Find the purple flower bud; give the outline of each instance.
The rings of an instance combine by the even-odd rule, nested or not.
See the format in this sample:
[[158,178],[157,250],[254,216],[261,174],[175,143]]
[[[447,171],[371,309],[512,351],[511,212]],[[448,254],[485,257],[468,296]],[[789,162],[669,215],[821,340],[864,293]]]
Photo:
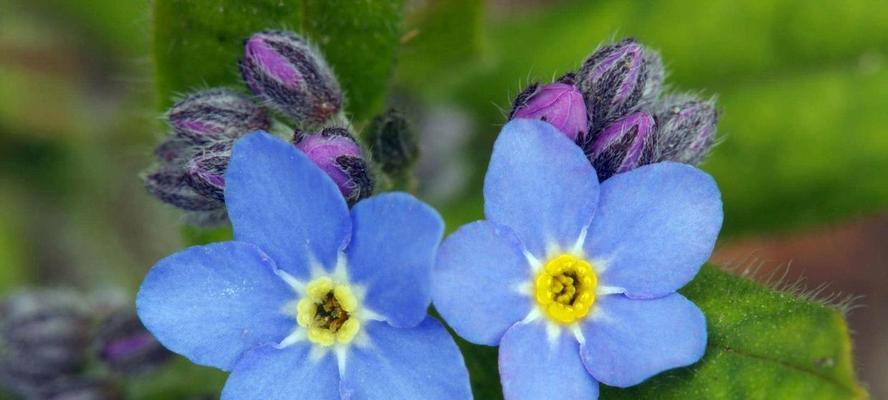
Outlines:
[[600,182],[618,173],[626,172],[639,166],[653,162],[656,149],[653,132],[655,128],[654,118],[644,112],[637,112],[628,115],[610,124],[591,138],[584,148],[585,152],[595,168]]
[[171,137],[161,144],[155,152],[160,162],[144,173],[142,177],[147,191],[164,202],[186,211],[185,217],[188,223],[200,226],[212,226],[224,223],[227,219],[224,201],[224,173],[230,158],[233,139],[221,139],[198,144]]
[[225,185],[224,174],[231,156],[230,149],[226,148],[218,151],[208,151],[193,158],[186,164],[185,170],[185,174],[188,184],[195,192],[208,198],[217,200],[223,203]]
[[523,92],[516,97],[509,119],[520,118],[538,119],[550,123],[572,140],[576,141],[584,135],[589,128],[586,107],[581,92],[572,84],[573,75],[571,74],[558,82],[542,86],[536,83],[532,84]]
[[335,77],[319,52],[299,36],[293,33],[281,31],[265,31],[252,35],[245,43],[245,55],[239,66],[243,79],[252,91],[291,119],[301,128],[310,129],[321,125],[341,110],[342,96],[340,87]]
[[658,129],[656,135],[659,155],[657,161],[675,161],[695,165],[699,164],[708,154],[715,142],[718,117],[714,100],[702,101],[692,95],[677,95],[668,97],[664,100],[657,113]]
[[110,367],[112,371],[124,374],[138,373],[152,369],[160,365],[171,357],[171,353],[166,350],[144,327],[134,312],[130,311],[121,311],[106,318],[100,325],[96,340],[96,345],[98,358]]
[[193,143],[203,143],[209,141],[223,139],[233,139],[243,134],[257,130],[266,130],[269,126],[269,120],[266,111],[256,105],[247,97],[225,89],[212,89],[192,94],[175,104],[168,112],[166,117],[176,136]]
[[144,176],[144,183],[147,190],[153,195],[164,202],[186,211],[210,211],[217,210],[224,207],[224,203],[221,200],[209,197],[195,191],[189,183],[190,181],[185,172],[176,169],[168,168],[160,168],[160,169],[149,173]]
[[403,114],[392,109],[372,119],[365,136],[370,144],[372,158],[381,168],[383,172],[391,176],[399,175],[408,171],[417,159],[419,151],[416,134],[411,128]]
[[370,170],[362,155],[361,148],[347,129],[339,128],[326,128],[321,133],[312,135],[297,131],[293,139],[294,144],[303,152],[328,175],[332,178],[350,205],[372,194],[374,184],[372,179]]
[[580,70],[578,78],[578,86],[584,97],[591,122],[592,131],[596,132],[609,122],[636,110],[641,105],[653,101],[659,94],[664,74],[661,59],[657,53],[643,46],[632,39],[626,39],[618,43],[605,46],[599,49],[587,58]]
[[71,293],[54,291],[26,292],[6,298],[0,306],[0,367],[3,375],[19,382],[13,386],[38,385],[61,376],[74,373],[85,365],[87,358],[87,350],[91,335],[92,317],[78,304],[84,301]]
[[196,149],[192,142],[173,136],[171,136],[162,141],[155,149],[154,154],[159,161],[163,163],[170,163],[190,156]]

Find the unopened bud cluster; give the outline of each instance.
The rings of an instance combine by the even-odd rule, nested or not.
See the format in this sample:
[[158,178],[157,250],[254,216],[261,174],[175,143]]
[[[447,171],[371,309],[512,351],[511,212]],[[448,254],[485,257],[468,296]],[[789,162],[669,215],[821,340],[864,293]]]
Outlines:
[[403,179],[413,166],[419,156],[419,148],[417,135],[404,115],[395,109],[391,109],[373,118],[366,131],[366,138],[372,153],[372,159],[386,175],[394,178]]
[[212,225],[226,220],[224,201],[224,175],[233,142],[242,135],[252,131],[268,129],[270,124],[266,111],[256,105],[247,97],[225,89],[212,89],[192,94],[175,104],[165,116],[171,132],[155,151],[158,163],[143,174],[144,183],[148,191],[161,200],[188,212],[188,217],[192,222],[203,225]]
[[[15,294],[0,300],[0,393],[15,393],[27,398],[65,398],[114,399],[121,398],[118,382],[122,376],[153,369],[160,365],[171,356],[141,324],[132,309],[115,306],[110,317],[105,307],[92,303],[88,298],[72,292],[57,290],[43,290]],[[103,377],[91,372],[98,368],[108,373]]]
[[569,73],[555,82],[547,85],[533,84],[517,96],[509,118],[532,118],[547,121],[581,146],[602,180],[642,165],[664,161],[675,161],[695,165],[703,161],[715,142],[717,117],[714,101],[700,99],[687,93],[660,97],[665,73],[659,54],[632,39],[626,39],[619,42],[603,46],[589,56],[576,73]]
[[[227,221],[224,196],[226,171],[234,141],[246,134],[256,131],[270,131],[274,125],[276,132],[296,131],[295,145],[302,150],[332,178],[350,204],[370,195],[373,190],[372,173],[361,147],[350,132],[350,125],[342,112],[344,100],[339,84],[320,52],[303,38],[293,33],[284,31],[262,31],[244,40],[244,55],[239,65],[243,81],[253,96],[248,96],[226,89],[213,89],[194,93],[174,105],[165,116],[171,132],[155,151],[157,163],[143,174],[146,189],[157,198],[186,212],[187,222],[203,226],[216,225]],[[273,125],[273,115],[282,116],[286,121]]]

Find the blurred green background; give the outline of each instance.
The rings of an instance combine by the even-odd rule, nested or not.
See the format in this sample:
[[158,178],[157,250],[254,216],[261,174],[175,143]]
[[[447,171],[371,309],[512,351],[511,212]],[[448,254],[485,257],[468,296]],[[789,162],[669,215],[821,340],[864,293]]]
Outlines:
[[[451,229],[481,216],[480,186],[490,148],[512,97],[530,80],[548,80],[576,67],[601,42],[630,35],[661,51],[668,68],[670,89],[718,96],[722,117],[719,131],[722,141],[703,168],[716,176],[724,196],[726,219],[715,262],[741,267],[760,262],[764,273],[791,264],[789,279],[805,275],[811,287],[828,282],[833,290],[865,296],[850,318],[859,373],[874,398],[888,397],[888,359],[888,251],[883,247],[888,238],[888,96],[888,7],[882,1],[532,1],[416,0],[407,2],[389,103],[406,107],[422,137],[423,159],[419,166],[420,195],[441,208]],[[0,295],[24,286],[72,286],[90,290],[119,285],[133,292],[144,273],[157,259],[182,247],[179,212],[151,199],[144,191],[136,174],[151,162],[151,148],[164,133],[157,105],[169,101],[155,92],[151,36],[151,2],[143,0],[0,1]],[[236,68],[231,66],[230,83],[237,83]]]

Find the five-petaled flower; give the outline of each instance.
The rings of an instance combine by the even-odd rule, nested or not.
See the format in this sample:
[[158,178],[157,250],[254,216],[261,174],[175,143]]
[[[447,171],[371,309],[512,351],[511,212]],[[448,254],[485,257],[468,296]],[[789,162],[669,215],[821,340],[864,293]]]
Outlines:
[[484,183],[485,219],[464,226],[445,240],[439,251],[433,282],[433,303],[460,336],[478,344],[499,345],[499,369],[506,399],[597,398],[598,382],[621,387],[634,385],[666,369],[692,364],[703,356],[707,340],[704,313],[676,291],[690,281],[710,255],[722,223],[722,206],[717,186],[710,176],[691,166],[668,162],[649,165],[615,176],[601,183],[581,149],[550,125],[541,121],[516,119],[507,124],[498,137]]
[[222,393],[222,399],[393,399],[397,398],[466,399],[471,397],[467,373],[457,346],[441,324],[427,315],[431,289],[430,276],[443,228],[441,217],[431,208],[405,193],[384,194],[360,201],[350,212],[335,182],[292,145],[264,133],[253,133],[237,141],[225,177],[225,200],[234,231],[234,241],[193,247],[161,260],[146,276],[136,301],[141,320],[163,345],[197,363],[232,371]]

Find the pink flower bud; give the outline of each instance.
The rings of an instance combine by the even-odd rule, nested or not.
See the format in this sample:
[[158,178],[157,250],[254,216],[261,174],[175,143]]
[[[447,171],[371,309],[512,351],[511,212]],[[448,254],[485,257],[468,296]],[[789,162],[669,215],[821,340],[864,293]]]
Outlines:
[[518,96],[514,103],[510,119],[519,118],[538,119],[550,123],[572,140],[576,141],[585,135],[589,127],[586,107],[581,92],[570,82],[570,78],[558,82],[546,85],[533,84]]
[[287,116],[299,127],[306,129],[321,125],[341,110],[343,100],[340,87],[335,77],[319,52],[298,35],[283,31],[264,31],[252,35],[245,43],[245,55],[240,64],[241,73],[244,81],[255,94]]
[[345,128],[326,128],[319,134],[308,134],[299,131],[295,133],[293,141],[297,148],[302,151],[329,176],[330,176],[350,205],[372,194],[373,188],[373,182],[368,165],[364,159],[360,147],[352,135]]
[[265,130],[270,126],[266,111],[252,102],[249,98],[226,89],[211,89],[191,94],[177,103],[168,111],[166,116],[175,137],[180,138],[183,144],[200,144],[218,140],[233,139],[243,134],[257,130]]
[[595,168],[600,180],[602,181],[618,173],[626,172],[639,166],[653,162],[655,158],[656,147],[653,141],[653,134],[655,127],[655,122],[652,116],[644,112],[636,112],[614,121],[589,140],[583,148]]
[[585,98],[592,126],[592,130],[596,132],[612,121],[636,110],[641,106],[654,100],[659,94],[664,74],[661,60],[658,53],[640,44],[633,39],[626,39],[617,43],[602,47],[589,56],[578,73],[578,86]]

